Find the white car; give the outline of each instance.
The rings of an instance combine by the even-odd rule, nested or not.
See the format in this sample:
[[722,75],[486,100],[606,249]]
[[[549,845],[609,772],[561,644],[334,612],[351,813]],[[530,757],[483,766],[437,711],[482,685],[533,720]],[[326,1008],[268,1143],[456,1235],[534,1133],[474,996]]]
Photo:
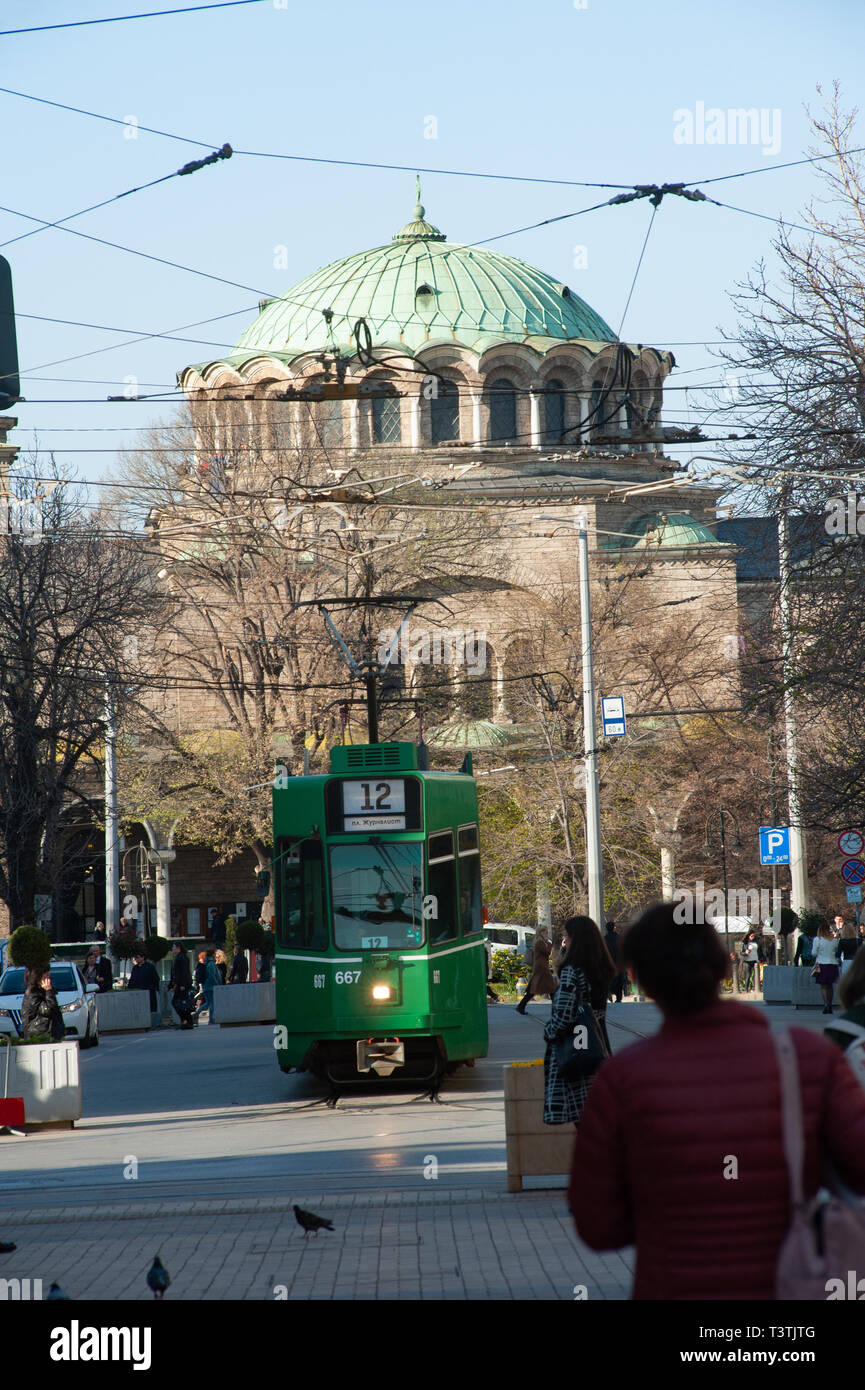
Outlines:
[[[68,961],[52,961],[49,966],[54,990],[66,1030],[66,1040],[78,1039],[82,1048],[97,1046],[99,1042],[95,996],[98,992],[97,984],[86,984],[76,964]],[[21,1036],[21,1016],[26,985],[26,973],[24,967],[8,967],[0,978],[0,1034]]]

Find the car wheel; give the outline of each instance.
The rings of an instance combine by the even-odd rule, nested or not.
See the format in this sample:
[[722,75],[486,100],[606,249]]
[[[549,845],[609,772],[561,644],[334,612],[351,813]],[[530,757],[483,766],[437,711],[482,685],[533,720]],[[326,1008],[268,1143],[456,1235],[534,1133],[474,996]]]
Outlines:
[[94,1044],[90,1031],[90,1020],[88,1016],[86,1032],[84,1038],[80,1039],[79,1045],[82,1050],[93,1046]]

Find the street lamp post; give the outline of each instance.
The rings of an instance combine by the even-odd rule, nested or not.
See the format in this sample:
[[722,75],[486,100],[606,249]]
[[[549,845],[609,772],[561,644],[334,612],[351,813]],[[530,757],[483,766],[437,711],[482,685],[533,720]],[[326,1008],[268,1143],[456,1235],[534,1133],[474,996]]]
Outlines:
[[603,871],[601,845],[598,758],[596,730],[596,701],[594,676],[587,519],[584,513],[573,520],[536,515],[533,521],[550,521],[573,527],[577,532],[581,629],[584,750],[586,805],[586,867],[588,884],[589,916],[603,928]]

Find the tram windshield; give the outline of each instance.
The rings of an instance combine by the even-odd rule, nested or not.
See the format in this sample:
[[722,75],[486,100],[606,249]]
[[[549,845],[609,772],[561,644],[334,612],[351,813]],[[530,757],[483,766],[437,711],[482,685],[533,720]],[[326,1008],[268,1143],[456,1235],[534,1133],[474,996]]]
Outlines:
[[385,842],[373,840],[330,846],[330,878],[335,946],[343,950],[372,949],[403,949],[420,946],[423,940],[422,845],[416,842]]

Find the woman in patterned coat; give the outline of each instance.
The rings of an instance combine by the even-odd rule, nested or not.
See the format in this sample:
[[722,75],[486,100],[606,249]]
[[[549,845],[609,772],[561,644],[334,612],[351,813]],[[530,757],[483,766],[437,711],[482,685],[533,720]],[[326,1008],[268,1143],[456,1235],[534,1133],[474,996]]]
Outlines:
[[553,1046],[555,1041],[571,1033],[579,1005],[590,1002],[602,1039],[610,1052],[605,1022],[605,1012],[609,986],[617,972],[596,923],[586,916],[575,916],[564,923],[559,987],[553,998],[550,1020],[543,1031],[547,1042],[544,1064],[545,1076],[544,1124],[578,1124],[592,1078],[568,1082],[559,1077]]

